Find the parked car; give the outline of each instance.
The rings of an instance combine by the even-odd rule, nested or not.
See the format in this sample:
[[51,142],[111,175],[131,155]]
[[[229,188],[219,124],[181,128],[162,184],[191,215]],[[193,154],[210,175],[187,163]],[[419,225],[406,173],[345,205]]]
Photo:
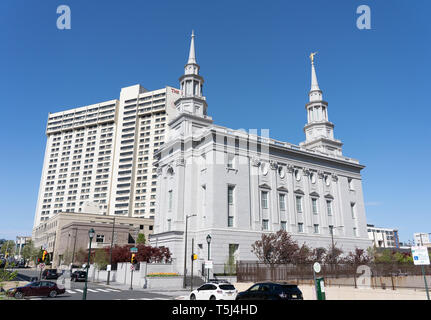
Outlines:
[[86,277],[86,271],[85,271],[77,270],[79,271],[74,271],[71,275],[71,281],[85,281]]
[[65,294],[65,288],[60,289],[55,282],[49,281],[38,281],[36,282],[32,282],[24,286],[10,289],[7,291],[7,295],[20,299],[24,297],[35,296],[47,296],[53,298],[60,294]]
[[190,296],[190,300],[235,300],[238,291],[236,289],[233,285],[227,282],[219,281],[221,282],[212,282],[206,283],[197,289],[191,292]]
[[235,300],[303,300],[302,293],[296,284],[269,282],[255,284],[245,291],[238,293]]
[[42,274],[42,279],[58,279],[59,275],[57,272],[57,269],[45,269]]

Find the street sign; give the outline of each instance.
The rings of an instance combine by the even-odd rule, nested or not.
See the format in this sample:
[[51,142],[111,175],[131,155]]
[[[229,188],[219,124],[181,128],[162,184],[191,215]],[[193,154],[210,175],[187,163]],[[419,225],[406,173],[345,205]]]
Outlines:
[[136,247],[132,247],[131,249],[130,247],[130,252],[135,253],[139,252],[138,251],[138,248]]
[[317,273],[319,273],[321,271],[321,267],[319,263],[317,262],[315,262],[313,266],[314,271]]
[[41,263],[37,266],[41,269],[45,268],[45,264],[43,263]]
[[424,246],[415,246],[411,248],[413,259],[414,264],[417,265],[430,265],[430,261],[428,253],[428,248]]
[[213,261],[211,260],[206,260],[205,263],[205,269],[213,269]]
[[107,271],[111,271],[111,265],[107,265]]
[[130,270],[134,271],[135,269],[134,265],[131,265],[130,268]]

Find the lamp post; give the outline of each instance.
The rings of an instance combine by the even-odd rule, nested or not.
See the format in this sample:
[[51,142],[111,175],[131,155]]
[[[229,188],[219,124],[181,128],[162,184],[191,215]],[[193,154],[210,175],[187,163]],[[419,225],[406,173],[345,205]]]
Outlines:
[[330,225],[329,227],[330,229],[331,236],[332,248],[332,252],[334,249],[334,243],[333,232],[334,226]]
[[91,228],[88,233],[90,242],[89,243],[89,250],[88,259],[86,267],[86,274],[85,285],[84,287],[82,300],[86,300],[87,290],[88,275],[90,260],[91,250],[91,246],[92,240],[94,236],[95,232],[93,228]]
[[[208,246],[208,262],[210,259],[210,250],[211,236],[208,234],[206,238],[206,239]],[[210,274],[209,267],[207,270],[207,279],[209,283]]]
[[186,288],[186,275],[187,271],[186,267],[187,261],[187,237],[188,219],[191,217],[193,217],[197,215],[195,214],[191,215],[186,215],[185,220],[186,220],[185,231],[185,245],[184,262],[184,267],[183,284],[183,288]]
[[110,267],[107,273],[107,285],[109,285],[110,277],[110,273],[112,266],[112,254],[114,238],[115,222],[115,215],[113,218],[112,234],[111,237],[110,255]]

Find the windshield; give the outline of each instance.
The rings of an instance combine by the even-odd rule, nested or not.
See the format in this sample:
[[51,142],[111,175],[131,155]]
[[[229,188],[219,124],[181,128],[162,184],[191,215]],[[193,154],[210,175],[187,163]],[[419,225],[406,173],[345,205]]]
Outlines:
[[220,289],[225,290],[235,290],[235,287],[233,285],[229,284],[222,284],[224,285],[219,285]]

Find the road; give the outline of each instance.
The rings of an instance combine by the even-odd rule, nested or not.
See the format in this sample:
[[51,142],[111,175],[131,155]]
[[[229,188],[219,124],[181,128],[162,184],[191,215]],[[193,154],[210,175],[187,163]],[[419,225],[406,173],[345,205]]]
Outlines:
[[[103,283],[96,283],[88,282],[87,293],[87,300],[172,300],[180,298],[180,297],[189,294],[185,291],[164,291],[162,292],[154,290],[145,290],[136,288],[135,290],[130,290],[125,286],[120,286],[113,284],[108,286]],[[69,288],[66,287],[66,293],[62,295],[58,295],[55,299],[68,300],[82,300],[82,298],[85,282],[71,282]],[[32,277],[39,277],[40,271],[33,269],[15,269],[19,272],[16,280],[23,281],[28,281]],[[25,299],[38,300],[51,300],[54,298],[42,297],[30,297]]]

